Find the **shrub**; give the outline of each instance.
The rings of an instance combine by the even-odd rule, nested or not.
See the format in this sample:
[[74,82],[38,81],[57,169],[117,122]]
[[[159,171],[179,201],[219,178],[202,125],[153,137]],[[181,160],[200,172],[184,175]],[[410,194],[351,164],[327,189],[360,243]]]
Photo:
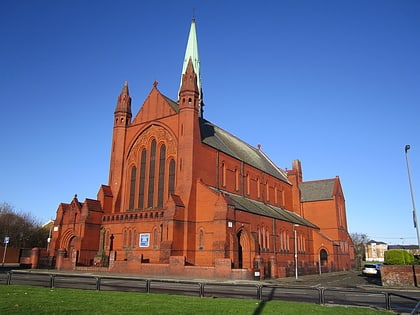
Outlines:
[[384,256],[385,260],[385,264],[390,265],[412,265],[414,262],[414,255],[411,253],[405,250],[387,250]]

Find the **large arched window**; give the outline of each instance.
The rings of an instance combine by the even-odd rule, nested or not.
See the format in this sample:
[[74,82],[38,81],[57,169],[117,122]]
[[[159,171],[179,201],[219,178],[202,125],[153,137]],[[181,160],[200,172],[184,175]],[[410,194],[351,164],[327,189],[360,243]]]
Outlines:
[[158,207],[162,208],[163,206],[164,192],[165,169],[166,151],[166,146],[163,144],[160,149],[159,163],[158,188]]
[[134,165],[131,169],[131,173],[130,190],[129,205],[129,209],[134,209],[135,187],[136,189],[136,176],[137,170],[135,166]]
[[140,175],[139,190],[138,207],[139,209],[143,209],[144,205],[145,182],[146,164],[146,149],[143,149],[141,153],[140,168]]
[[173,159],[171,159],[169,163],[169,176],[168,189],[168,193],[169,195],[174,193],[175,191],[175,160]]
[[155,174],[156,146],[156,142],[154,139],[151,143],[150,162],[149,172],[148,193],[148,200],[147,207],[152,209],[153,205],[154,192]]

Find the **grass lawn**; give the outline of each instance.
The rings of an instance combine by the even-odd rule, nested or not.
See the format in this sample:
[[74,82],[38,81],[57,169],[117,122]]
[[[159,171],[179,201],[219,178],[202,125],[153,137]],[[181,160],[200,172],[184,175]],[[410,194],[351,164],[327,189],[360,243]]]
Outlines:
[[390,312],[376,310],[365,308],[333,306],[324,306],[313,304],[276,301],[261,302],[256,300],[249,300],[221,298],[202,298],[173,295],[117,292],[68,289],[51,289],[39,287],[12,285],[0,285],[0,314],[121,314],[244,314],[363,314],[390,314]]

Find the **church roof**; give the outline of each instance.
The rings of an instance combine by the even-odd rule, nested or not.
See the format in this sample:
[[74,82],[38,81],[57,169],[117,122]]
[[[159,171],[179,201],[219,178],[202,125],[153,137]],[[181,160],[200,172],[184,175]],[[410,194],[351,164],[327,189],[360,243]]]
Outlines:
[[312,181],[304,182],[300,183],[299,187],[301,192],[301,201],[304,202],[314,201],[329,200],[333,199],[333,196],[335,184],[335,179],[325,179],[327,180]]
[[[270,175],[287,183],[289,183],[286,172],[277,166],[259,149],[252,146],[228,132],[203,118],[199,118],[201,138],[202,143],[210,146],[233,157]],[[161,94],[168,104],[175,112],[179,113],[179,104],[163,94]]]
[[177,113],[179,112],[179,104],[166,96],[162,94],[161,94],[163,97],[167,102],[170,107]]
[[239,210],[260,215],[277,219],[299,225],[306,226],[314,228],[318,228],[318,227],[302,217],[290,211],[277,207],[257,201],[246,198],[246,197],[229,193],[222,192],[227,195],[232,202],[234,207]]
[[261,150],[253,147],[235,136],[204,119],[200,119],[201,138],[202,142],[214,148],[238,159],[285,182],[289,183],[286,173],[275,165]]

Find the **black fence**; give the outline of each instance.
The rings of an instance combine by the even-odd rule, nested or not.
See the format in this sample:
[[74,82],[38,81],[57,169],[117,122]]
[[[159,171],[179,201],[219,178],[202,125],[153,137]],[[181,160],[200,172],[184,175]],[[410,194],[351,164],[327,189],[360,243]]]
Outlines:
[[123,277],[106,275],[78,274],[41,272],[12,270],[0,275],[0,284],[12,285],[32,285],[50,288],[64,288],[85,289],[103,291],[114,291],[175,294],[202,297],[237,298],[256,299],[261,301],[280,300],[313,303],[325,305],[337,305],[360,306],[390,310],[401,313],[420,314],[420,298],[394,292],[385,291],[339,288],[325,288],[321,287],[273,285],[257,281],[247,282],[236,282],[196,281],[169,279],[156,279],[132,277]]

